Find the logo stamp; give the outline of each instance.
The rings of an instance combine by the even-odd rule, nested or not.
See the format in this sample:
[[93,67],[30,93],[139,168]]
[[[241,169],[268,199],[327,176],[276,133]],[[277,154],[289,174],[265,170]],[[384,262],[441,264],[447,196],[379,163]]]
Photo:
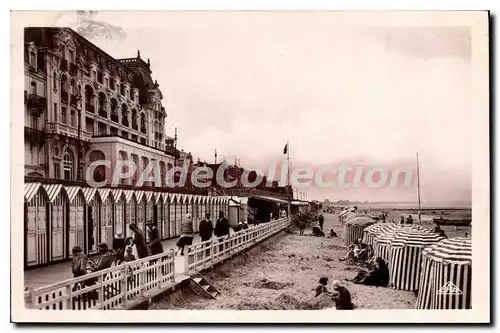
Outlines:
[[437,292],[437,294],[445,294],[449,295],[458,294],[462,294],[462,291],[455,285],[452,282],[448,282],[440,288]]

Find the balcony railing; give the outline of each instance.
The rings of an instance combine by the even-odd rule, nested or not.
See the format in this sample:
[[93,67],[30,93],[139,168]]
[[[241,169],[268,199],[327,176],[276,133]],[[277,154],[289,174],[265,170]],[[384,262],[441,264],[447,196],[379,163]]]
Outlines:
[[46,109],[46,98],[44,97],[39,96],[35,94],[28,94],[27,97],[27,103],[28,109],[30,113],[39,115],[40,114]]
[[100,109],[98,113],[99,115],[100,116],[106,118],[107,118],[107,112],[105,110],[101,109]]
[[[79,135],[78,128],[62,123],[58,122],[47,122],[46,133],[57,134],[65,135],[69,137],[78,139]],[[91,138],[93,134],[89,132],[82,129],[80,129],[80,139],[84,141],[90,141]]]
[[92,113],[95,113],[95,109],[94,105],[93,105],[90,103],[86,103],[85,107],[86,111],[88,111]]
[[25,137],[27,141],[33,144],[37,144],[41,146],[45,143],[45,140],[46,136],[45,132],[33,128],[27,127],[25,125]]
[[64,102],[68,102],[68,97],[69,95],[67,91],[61,91],[61,100]]
[[69,70],[68,69],[68,61],[65,59],[61,59],[60,66],[60,70],[65,71]]

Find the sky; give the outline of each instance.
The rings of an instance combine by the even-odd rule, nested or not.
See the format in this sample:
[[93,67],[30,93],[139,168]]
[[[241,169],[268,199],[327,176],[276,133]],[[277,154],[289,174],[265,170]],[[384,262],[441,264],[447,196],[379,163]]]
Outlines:
[[[344,164],[369,168],[377,166],[391,170],[397,167],[416,168],[416,152],[419,152],[421,196],[424,203],[471,201],[472,145],[469,134],[471,117],[470,32],[466,27],[368,24],[342,15],[317,12],[267,12],[176,12],[99,12],[92,18],[122,28],[123,36],[95,37],[90,40],[115,58],[135,57],[139,49],[143,59],[150,58],[154,79],[158,81],[164,97],[162,102],[168,113],[166,132],[172,136],[176,127],[179,135],[178,147],[192,153],[194,157],[213,163],[216,148],[219,161],[224,157],[231,162],[237,157],[243,167],[267,169],[270,162],[282,159],[284,145],[289,141],[292,167],[334,167]],[[368,188],[311,187],[300,189],[308,194],[308,199],[391,201],[415,201],[417,194],[415,176],[411,186]],[[74,11],[57,17],[57,25],[75,27],[78,19]]]

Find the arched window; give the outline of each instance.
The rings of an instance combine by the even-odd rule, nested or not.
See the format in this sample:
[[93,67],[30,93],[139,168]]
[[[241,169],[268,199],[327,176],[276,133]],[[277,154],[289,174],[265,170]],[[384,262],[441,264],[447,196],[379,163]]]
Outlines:
[[73,180],[74,161],[72,152],[70,150],[66,149],[64,152],[63,159],[63,165],[64,179],[69,180]]
[[36,55],[34,51],[30,51],[29,56],[29,63],[31,66],[36,67]]

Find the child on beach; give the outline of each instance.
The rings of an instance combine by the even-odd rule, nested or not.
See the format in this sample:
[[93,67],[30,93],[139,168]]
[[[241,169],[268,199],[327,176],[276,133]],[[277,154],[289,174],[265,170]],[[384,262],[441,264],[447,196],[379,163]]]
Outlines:
[[323,293],[327,293],[328,291],[326,287],[326,286],[328,283],[328,278],[324,277],[321,277],[319,281],[319,285],[314,289],[315,291],[315,297],[317,297],[321,294]]

